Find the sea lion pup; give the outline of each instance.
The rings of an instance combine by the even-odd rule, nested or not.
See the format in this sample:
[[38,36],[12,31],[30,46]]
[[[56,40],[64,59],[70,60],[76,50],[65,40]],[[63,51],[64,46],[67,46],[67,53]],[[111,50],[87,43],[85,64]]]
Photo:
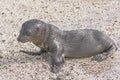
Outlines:
[[24,23],[23,24],[18,37],[17,40],[23,43],[27,42],[31,42],[35,44],[37,46],[41,48],[41,49],[46,51],[50,53],[52,60],[51,68],[52,72],[56,73],[59,72],[59,71],[63,64],[65,59],[64,58],[64,57],[83,58],[93,56],[92,60],[101,61],[107,58],[113,54],[117,49],[117,48],[113,40],[108,37],[108,36],[101,32],[97,30],[89,29],[74,30],[68,31],[63,31],[58,28],[55,26],[36,19],[31,19],[33,20],[29,20]]

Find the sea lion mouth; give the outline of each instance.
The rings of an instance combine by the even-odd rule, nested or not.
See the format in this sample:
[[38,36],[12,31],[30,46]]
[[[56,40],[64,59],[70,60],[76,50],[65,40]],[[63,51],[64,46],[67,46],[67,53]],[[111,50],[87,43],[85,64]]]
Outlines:
[[26,39],[22,39],[18,37],[17,40],[18,42],[25,43],[29,41]]
[[16,40],[19,42],[24,43],[25,43],[29,41],[24,41]]

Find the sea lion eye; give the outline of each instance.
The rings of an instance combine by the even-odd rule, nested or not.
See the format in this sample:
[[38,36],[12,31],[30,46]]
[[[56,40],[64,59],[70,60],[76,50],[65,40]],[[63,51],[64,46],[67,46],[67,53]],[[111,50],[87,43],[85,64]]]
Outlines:
[[26,34],[27,36],[31,36],[31,32],[27,31]]

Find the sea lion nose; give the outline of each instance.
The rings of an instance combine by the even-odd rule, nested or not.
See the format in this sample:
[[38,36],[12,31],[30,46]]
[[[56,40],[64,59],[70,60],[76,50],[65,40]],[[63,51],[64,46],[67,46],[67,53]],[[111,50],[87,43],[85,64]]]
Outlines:
[[20,41],[20,37],[19,38],[18,36],[17,41]]
[[20,42],[24,43],[28,40],[27,39],[26,37],[20,35],[19,37],[18,35],[17,41]]
[[20,34],[17,38],[17,42],[18,40],[20,42],[22,38]]

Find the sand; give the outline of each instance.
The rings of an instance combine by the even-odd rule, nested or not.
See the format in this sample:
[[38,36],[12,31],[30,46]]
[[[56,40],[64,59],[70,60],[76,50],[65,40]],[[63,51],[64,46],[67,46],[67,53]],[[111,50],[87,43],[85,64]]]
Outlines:
[[[64,79],[67,80],[120,80],[120,27],[120,0],[0,0],[0,80],[55,80],[57,76],[62,75],[64,75]],[[38,48],[31,43],[25,43],[25,44],[17,42],[17,40],[16,39],[19,33],[22,23],[30,19],[39,19],[51,24],[55,25],[61,29],[64,30],[83,29],[87,28],[92,29],[96,29],[104,32],[112,38],[116,43],[118,47],[118,51],[114,53],[114,55],[106,60],[99,63],[94,61],[91,61],[91,58],[79,59],[66,59],[66,62],[59,74],[54,74],[50,72],[50,68],[48,63],[49,61],[48,56],[44,55],[38,56],[34,56],[28,55],[18,51],[21,50],[38,51]]]

